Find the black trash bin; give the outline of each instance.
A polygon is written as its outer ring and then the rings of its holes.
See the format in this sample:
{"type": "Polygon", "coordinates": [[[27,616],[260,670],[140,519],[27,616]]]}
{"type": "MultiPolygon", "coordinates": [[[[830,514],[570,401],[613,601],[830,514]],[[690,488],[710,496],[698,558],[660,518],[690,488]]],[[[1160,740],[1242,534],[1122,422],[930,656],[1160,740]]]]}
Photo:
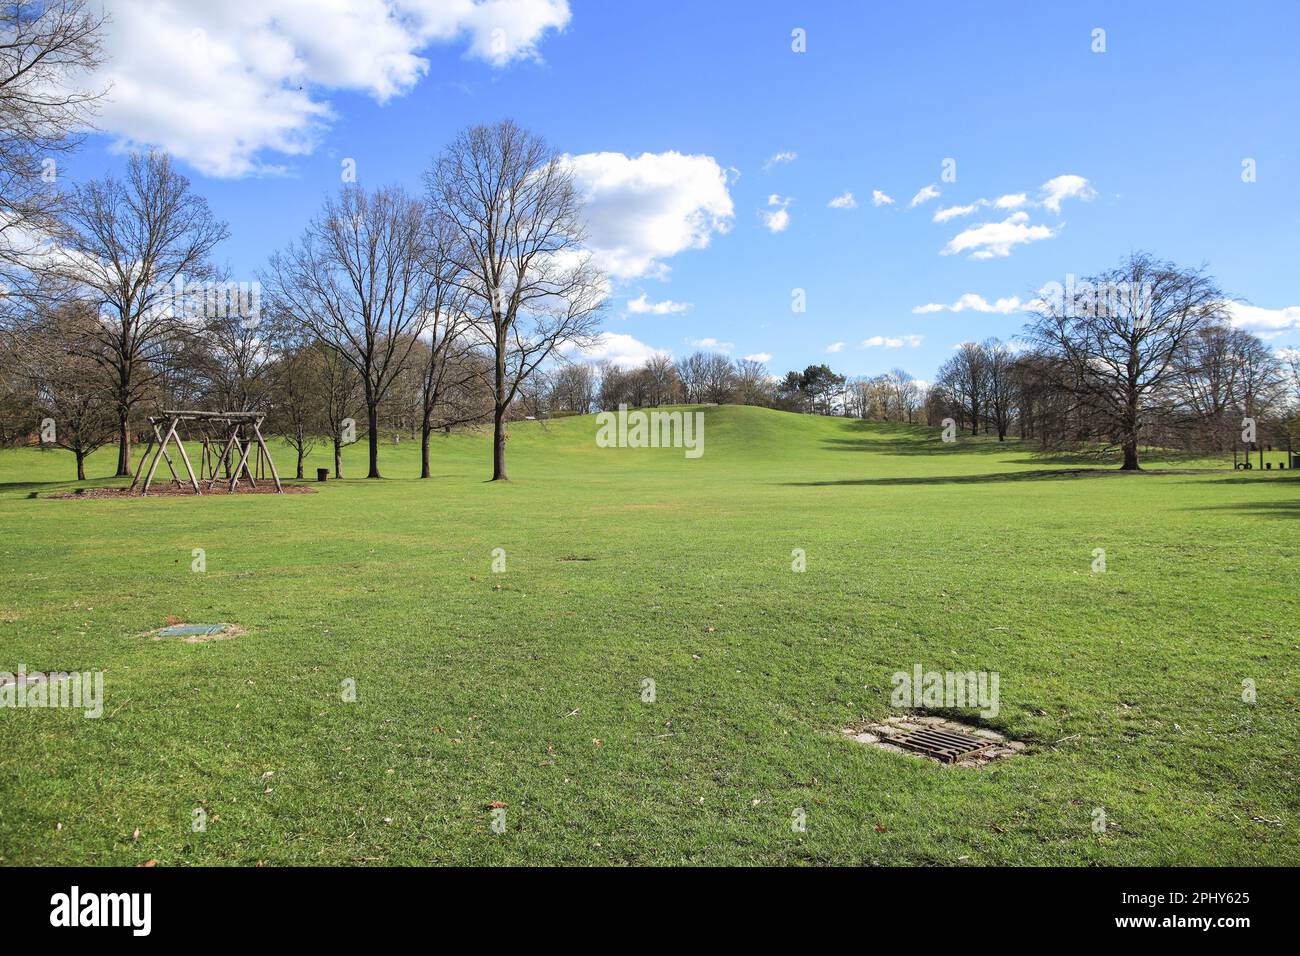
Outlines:
{"type": "Polygon", "coordinates": [[[329,472],[329,468],[318,468],[316,471],[318,482],[324,482],[328,480],[329,472]]]}

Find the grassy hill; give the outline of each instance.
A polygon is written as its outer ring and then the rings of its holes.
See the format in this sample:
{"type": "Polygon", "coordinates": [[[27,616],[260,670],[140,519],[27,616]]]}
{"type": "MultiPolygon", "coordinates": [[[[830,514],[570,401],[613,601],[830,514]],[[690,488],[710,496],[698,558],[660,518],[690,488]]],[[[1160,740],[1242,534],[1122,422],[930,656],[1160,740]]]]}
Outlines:
{"type": "MultiPolygon", "coordinates": [[[[481,434],[437,438],[431,480],[418,481],[418,442],[382,446],[384,481],[332,480],[310,495],[112,500],[50,499],[73,471],[67,452],[0,451],[0,670],[105,670],[105,716],[97,721],[60,710],[0,710],[0,857],[6,863],[838,863],[1293,864],[1297,858],[1300,631],[1300,484],[1288,472],[1090,476],[982,436],[945,446],[933,430],[731,407],[706,407],[704,457],[688,461],[679,449],[598,449],[593,416],[513,426],[509,448],[510,483],[488,483],[490,440],[481,434]],[[988,725],[1031,743],[1029,753],[969,772],[859,746],[840,730],[890,714],[891,675],[919,663],[928,670],[998,671],[1002,709],[988,725]],[[237,623],[246,632],[231,640],[192,644],[146,636],[169,619],[237,623]],[[491,803],[506,803],[505,833],[492,832],[491,803]],[[806,811],[807,833],[791,832],[793,809],[806,811]],[[1106,810],[1108,831],[1092,832],[1094,809],[1106,810]],[[806,552],[807,571],[791,572],[792,550],[806,552]],[[194,548],[205,550],[206,572],[191,572],[194,548]],[[196,807],[210,819],[205,833],[191,830],[196,807]],[[1096,548],[1106,549],[1107,572],[1092,572],[1096,548]],[[491,571],[495,548],[505,549],[506,572],[491,571]],[[1242,701],[1244,680],[1254,681],[1257,702],[1242,701]],[[356,702],[340,698],[346,680],[356,681],[356,702]],[[644,679],[654,680],[655,702],[642,701],[644,679]]],[[[349,448],[344,474],[364,473],[364,446],[349,448]]],[[[89,464],[92,477],[112,467],[107,451],[89,464]]],[[[323,445],[308,466],[329,464],[323,445]]]]}

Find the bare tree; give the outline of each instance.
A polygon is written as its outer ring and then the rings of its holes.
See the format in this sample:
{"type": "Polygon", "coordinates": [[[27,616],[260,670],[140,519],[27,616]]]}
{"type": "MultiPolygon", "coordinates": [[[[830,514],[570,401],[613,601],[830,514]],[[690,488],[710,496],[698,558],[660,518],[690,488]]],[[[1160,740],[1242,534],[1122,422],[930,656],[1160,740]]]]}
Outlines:
{"type": "Polygon", "coordinates": [[[552,377],[551,402],[556,409],[580,415],[584,415],[591,412],[595,398],[595,373],[592,365],[580,362],[560,364],[552,377]]]}
{"type": "Polygon", "coordinates": [[[599,407],[605,410],[613,410],[620,404],[626,404],[628,400],[628,372],[607,358],[599,363],[599,386],[596,400],[599,407]]]}
{"type": "Polygon", "coordinates": [[[755,359],[739,359],[734,362],[733,373],[736,400],[741,404],[754,405],[761,405],[767,402],[770,389],[769,383],[770,377],[769,371],[764,363],[755,359]]]}
{"type": "Polygon", "coordinates": [[[15,287],[29,284],[30,271],[39,261],[43,240],[59,235],[57,175],[57,157],[77,146],[76,132],[88,125],[101,92],[82,88],[83,81],[100,61],[100,43],[106,17],[86,0],[18,0],[0,5],[0,281],[15,287]]]}
{"type": "Polygon", "coordinates": [[[322,354],[308,346],[283,352],[271,369],[272,386],[268,397],[271,410],[269,419],[271,430],[282,437],[296,453],[295,476],[300,480],[304,478],[304,462],[319,440],[324,423],[320,399],[322,366],[322,354]]]}
{"type": "Polygon", "coordinates": [[[354,367],[335,350],[317,341],[312,347],[319,368],[324,421],[332,440],[335,479],[342,479],[342,447],[352,442],[346,441],[349,422],[355,424],[354,418],[361,404],[361,380],[354,367]]]}
{"type": "Polygon", "coordinates": [[[491,377],[494,437],[492,481],[506,480],[507,413],[523,382],[557,350],[574,345],[581,347],[592,342],[604,298],[605,279],[585,252],[580,199],[567,164],[537,136],[506,120],[491,126],[475,126],[463,131],[438,159],[426,177],[431,209],[449,223],[455,237],[456,257],[477,330],[493,354],[491,377]]]}
{"type": "Polygon", "coordinates": [[[69,199],[65,220],[68,226],[63,246],[46,257],[42,268],[59,287],[97,312],[100,321],[87,330],[78,353],[98,362],[117,408],[119,449],[117,475],[130,475],[130,418],[134,407],[167,370],[166,356],[175,338],[192,334],[208,304],[210,288],[202,284],[218,274],[207,257],[228,234],[226,224],[213,216],[205,199],[191,192],[188,179],[175,170],[167,154],[131,155],[124,180],[110,176],[77,188],[69,199]]]}
{"type": "Polygon", "coordinates": [[[677,366],[678,375],[684,389],[684,396],[686,403],[691,404],[703,403],[704,386],[709,358],[708,352],[695,352],[679,362],[677,366]]]}
{"type": "Polygon", "coordinates": [[[731,400],[735,386],[735,378],[731,361],[724,355],[715,353],[707,355],[701,369],[702,375],[700,382],[700,401],[712,404],[724,404],[731,400]]]}
{"type": "Polygon", "coordinates": [[[205,322],[200,332],[202,373],[208,384],[209,401],[219,410],[249,411],[265,407],[270,389],[270,374],[276,355],[274,340],[267,327],[239,315],[221,314],[210,316],[205,322]]]}
{"type": "Polygon", "coordinates": [[[643,368],[648,392],[646,401],[649,406],[654,407],[673,402],[680,387],[677,372],[670,356],[665,353],[657,352],[647,359],[643,368]]]}
{"type": "Polygon", "coordinates": [[[1183,403],[1174,387],[1183,373],[1185,352],[1196,335],[1209,325],[1226,320],[1225,296],[1203,269],[1185,269],[1137,252],[1118,267],[1086,280],[1074,296],[1062,295],[1041,302],[1029,332],[1042,350],[1057,361],[1044,367],[1057,373],[1053,385],[1071,396],[1077,413],[1092,435],[1120,446],[1123,451],[1123,470],[1139,470],[1139,447],[1144,431],[1170,419],[1183,403]]]}
{"type": "Polygon", "coordinates": [[[430,437],[435,428],[447,429],[480,420],[482,412],[472,400],[471,383],[481,369],[474,363],[470,318],[465,310],[467,296],[458,257],[453,254],[456,236],[446,217],[433,214],[429,216],[426,266],[432,282],[428,305],[427,342],[420,360],[421,478],[430,478],[430,437]]]}
{"type": "Polygon", "coordinates": [[[113,405],[106,398],[96,362],[82,353],[81,345],[96,319],[81,303],[73,302],[54,309],[42,309],[24,326],[9,330],[4,339],[6,359],[29,383],[36,400],[38,416],[43,419],[40,429],[41,442],[71,451],[75,457],[77,480],[86,480],[85,460],[93,451],[113,441],[116,421],[113,405]]]}
{"type": "Polygon", "coordinates": [[[1274,353],[1256,336],[1245,330],[1211,323],[1191,336],[1184,354],[1182,376],[1174,387],[1182,391],[1184,401],[1191,411],[1198,436],[1196,447],[1221,451],[1232,446],[1241,427],[1240,418],[1265,416],[1284,404],[1285,378],[1283,359],[1274,353]]]}
{"type": "Polygon", "coordinates": [[[271,257],[264,285],[278,315],[286,316],[348,362],[359,376],[368,418],[369,465],[367,478],[378,478],[379,407],[391,385],[405,367],[418,336],[426,329],[434,281],[428,266],[424,207],[399,188],[388,187],[369,192],[358,185],[347,185],[337,198],[328,199],[321,215],[311,221],[300,241],[271,257]]]}
{"type": "Polygon", "coordinates": [[[999,442],[1005,441],[1014,414],[1016,394],[1014,372],[1015,355],[1006,344],[995,338],[990,338],[981,345],[986,369],[988,418],[994,426],[999,442]]]}
{"type": "Polygon", "coordinates": [[[1284,378],[1290,389],[1291,393],[1290,403],[1296,412],[1300,414],[1300,349],[1288,349],[1282,351],[1281,356],[1284,368],[1284,378]]]}
{"type": "Polygon", "coordinates": [[[938,373],[938,381],[963,420],[969,421],[972,435],[978,434],[979,426],[986,414],[986,403],[989,384],[988,358],[984,348],[977,343],[967,342],[959,346],[956,353],[941,366],[938,373]]]}

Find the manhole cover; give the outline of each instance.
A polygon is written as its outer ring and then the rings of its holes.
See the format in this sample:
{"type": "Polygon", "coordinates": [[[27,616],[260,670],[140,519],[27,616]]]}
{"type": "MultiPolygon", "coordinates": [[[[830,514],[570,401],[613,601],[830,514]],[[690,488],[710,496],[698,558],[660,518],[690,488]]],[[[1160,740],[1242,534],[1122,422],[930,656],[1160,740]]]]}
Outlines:
{"type": "Polygon", "coordinates": [[[156,642],[169,638],[179,638],[183,643],[194,644],[228,640],[242,635],[247,632],[238,625],[226,623],[222,624],[195,624],[179,623],[146,633],[156,642]]]}
{"type": "Polygon", "coordinates": [[[220,634],[226,631],[231,626],[227,624],[213,624],[209,625],[195,624],[187,624],[165,627],[156,633],[162,637],[202,636],[220,634]]]}
{"type": "Polygon", "coordinates": [[[952,730],[933,727],[909,732],[890,738],[890,742],[903,748],[921,753],[945,763],[952,763],[986,750],[995,745],[996,741],[981,738],[952,730]]]}
{"type": "Polygon", "coordinates": [[[843,733],[859,743],[889,752],[957,767],[976,768],[1023,751],[1027,744],[987,728],[977,727],[934,715],[906,713],[889,716],[879,721],[842,729],[843,733]]]}

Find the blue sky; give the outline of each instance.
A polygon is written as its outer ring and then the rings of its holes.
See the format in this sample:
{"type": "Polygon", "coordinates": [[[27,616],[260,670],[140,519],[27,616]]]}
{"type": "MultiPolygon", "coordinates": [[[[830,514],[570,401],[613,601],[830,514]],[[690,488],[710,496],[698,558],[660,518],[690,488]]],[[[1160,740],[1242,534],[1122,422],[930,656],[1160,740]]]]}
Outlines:
{"type": "Polygon", "coordinates": [[[74,180],[120,167],[124,147],[146,143],[171,149],[233,233],[219,253],[236,279],[250,279],[269,254],[295,236],[338,182],[342,158],[354,158],[362,184],[400,183],[415,191],[433,155],[464,125],[512,117],[578,159],[579,181],[594,189],[592,239],[616,270],[601,353],[628,362],[654,348],[682,355],[711,340],[734,356],[765,355],[774,374],[824,360],[848,374],[873,374],[898,365],[925,380],[961,340],[1016,334],[1026,317],[1017,311],[913,311],[925,305],[1029,298],[1043,284],[1104,269],[1138,248],[1184,264],[1207,264],[1226,291],[1251,303],[1236,318],[1279,348],[1300,346],[1300,86],[1295,67],[1300,38],[1300,3],[1129,3],[603,2],[579,0],[499,0],[485,8],[466,0],[358,0],[344,23],[304,13],[301,0],[268,0],[251,13],[214,12],[205,2],[116,1],[106,73],[115,85],[96,133],[69,165],[74,180]],[[1043,187],[1056,179],[1066,193],[1055,209],[1043,187]],[[676,304],[655,313],[630,311],[628,302],[676,304]],[[940,195],[912,207],[913,196],[932,184],[940,195]],[[791,50],[794,29],[806,31],[806,53],[791,50]],[[805,290],[806,312],[792,311],[794,289],[805,290]],[[1255,182],[1243,182],[1243,160],[1254,160],[1255,182]],[[1105,52],[1092,52],[1097,28],[1105,30],[1105,52]],[[851,192],[855,208],[828,205],[851,192]],[[955,161],[955,182],[943,178],[947,159],[955,161]],[[874,206],[874,190],[894,201],[874,206]]]}

